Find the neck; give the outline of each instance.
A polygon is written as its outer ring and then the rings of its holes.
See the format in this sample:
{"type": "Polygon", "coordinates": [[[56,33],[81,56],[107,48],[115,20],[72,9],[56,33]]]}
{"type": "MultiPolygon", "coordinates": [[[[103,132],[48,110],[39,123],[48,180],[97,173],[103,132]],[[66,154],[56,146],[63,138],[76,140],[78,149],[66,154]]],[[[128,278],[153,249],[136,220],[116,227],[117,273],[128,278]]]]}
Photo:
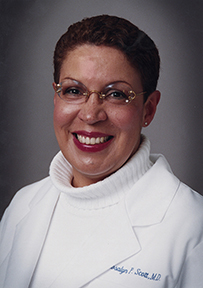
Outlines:
{"type": "Polygon", "coordinates": [[[103,181],[99,181],[95,178],[92,178],[85,182],[87,186],[83,187],[77,187],[79,183],[73,181],[78,179],[71,180],[73,179],[72,166],[67,161],[64,157],[60,151],[53,160],[50,167],[50,174],[52,182],[57,189],[58,189],[68,197],[68,202],[71,206],[80,208],[85,209],[97,209],[109,206],[118,203],[123,196],[129,191],[136,182],[140,178],[145,174],[152,164],[149,158],[150,144],[149,140],[144,137],[142,142],[137,152],[118,170],[107,177],[104,177],[103,181]],[[88,183],[92,183],[91,185],[88,183]]]}

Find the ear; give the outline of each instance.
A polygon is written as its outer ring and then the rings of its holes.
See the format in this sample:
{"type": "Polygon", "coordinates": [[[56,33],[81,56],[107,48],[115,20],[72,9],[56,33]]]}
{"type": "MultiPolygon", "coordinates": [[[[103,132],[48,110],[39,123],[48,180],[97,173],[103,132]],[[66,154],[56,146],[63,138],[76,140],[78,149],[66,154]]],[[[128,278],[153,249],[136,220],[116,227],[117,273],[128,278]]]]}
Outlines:
{"type": "Polygon", "coordinates": [[[145,127],[149,125],[153,119],[156,112],[157,106],[159,102],[161,95],[161,93],[157,90],[150,94],[147,100],[144,105],[143,121],[142,126],[145,127]]]}

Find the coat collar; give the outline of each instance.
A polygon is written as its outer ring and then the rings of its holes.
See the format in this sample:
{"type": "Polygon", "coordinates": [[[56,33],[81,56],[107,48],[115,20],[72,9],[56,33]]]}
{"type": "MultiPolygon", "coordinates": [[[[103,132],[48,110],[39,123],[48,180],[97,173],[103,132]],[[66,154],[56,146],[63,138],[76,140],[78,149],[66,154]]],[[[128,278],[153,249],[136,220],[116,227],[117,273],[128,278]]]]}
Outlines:
{"type": "Polygon", "coordinates": [[[5,236],[9,235],[9,239],[6,237],[1,237],[0,254],[1,256],[0,265],[2,264],[1,261],[6,258],[8,254],[12,248],[14,235],[15,237],[16,228],[21,225],[21,221],[29,215],[30,211],[46,194],[49,189],[50,189],[51,185],[47,185],[49,179],[45,178],[43,180],[27,186],[21,189],[15,196],[13,200],[7,210],[6,210],[1,222],[2,229],[1,234],[5,236]],[[2,222],[9,220],[9,226],[2,222]],[[33,191],[35,196],[33,198],[33,191]],[[36,193],[37,190],[40,193],[36,193]],[[18,208],[20,204],[20,209],[18,208]],[[18,204],[15,203],[22,203],[18,204]],[[4,249],[1,248],[4,247],[4,249]]]}
{"type": "MultiPolygon", "coordinates": [[[[15,228],[15,232],[12,243],[12,246],[9,257],[3,288],[18,287],[26,288],[28,287],[33,273],[41,252],[52,217],[54,210],[58,200],[59,194],[57,190],[49,187],[51,185],[43,185],[36,195],[30,203],[25,209],[25,214],[19,218],[15,228]],[[31,248],[30,243],[33,243],[31,248]],[[43,216],[41,212],[41,211],[43,211],[43,216]]],[[[3,270],[3,262],[1,269],[3,270]]],[[[7,249],[6,254],[9,253],[7,249]]]]}
{"type": "Polygon", "coordinates": [[[140,226],[153,225],[161,222],[165,215],[177,191],[180,184],[179,179],[175,177],[172,173],[169,165],[164,156],[160,155],[153,155],[152,158],[153,162],[155,162],[151,169],[138,181],[127,195],[125,201],[126,199],[126,208],[128,212],[129,218],[132,226],[140,226]]]}
{"type": "MultiPolygon", "coordinates": [[[[125,205],[122,203],[115,207],[114,213],[109,213],[101,222],[83,246],[79,248],[78,252],[70,264],[64,267],[61,272],[55,275],[56,281],[49,287],[60,287],[59,283],[66,283],[66,277],[67,271],[72,275],[75,282],[70,284],[72,288],[81,287],[116,264],[126,259],[139,252],[140,245],[134,233],[126,211],[125,205]],[[78,271],[83,271],[83,277],[78,277],[78,271]],[[105,234],[106,240],[103,241],[105,234]]],[[[57,204],[59,196],[56,189],[52,187],[42,198],[39,202],[39,195],[32,202],[30,211],[20,222],[17,226],[9,259],[4,288],[17,287],[28,288],[45,241],[54,210],[57,204]],[[41,211],[45,212],[46,217],[41,218],[41,211]],[[29,243],[34,243],[31,248],[29,243]],[[40,222],[40,224],[35,224],[40,222]]]]}

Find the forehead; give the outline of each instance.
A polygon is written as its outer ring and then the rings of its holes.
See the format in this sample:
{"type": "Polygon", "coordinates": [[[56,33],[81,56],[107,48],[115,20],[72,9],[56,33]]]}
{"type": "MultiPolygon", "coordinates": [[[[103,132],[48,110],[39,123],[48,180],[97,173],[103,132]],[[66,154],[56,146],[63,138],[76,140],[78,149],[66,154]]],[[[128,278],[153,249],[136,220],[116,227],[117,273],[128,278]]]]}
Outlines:
{"type": "Polygon", "coordinates": [[[102,67],[109,66],[107,67],[112,66],[112,63],[114,63],[113,67],[114,66],[118,66],[122,63],[126,63],[125,64],[130,66],[130,64],[126,58],[123,52],[122,52],[117,49],[112,47],[91,45],[89,44],[83,44],[85,45],[77,46],[75,49],[68,52],[63,62],[62,66],[66,65],[67,64],[75,66],[80,64],[80,63],[84,64],[84,62],[87,64],[92,65],[90,64],[98,65],[102,67]],[[115,64],[114,60],[116,60],[115,64]]]}
{"type": "Polygon", "coordinates": [[[139,73],[131,65],[124,54],[124,53],[115,48],[111,47],[103,46],[98,46],[85,44],[77,47],[73,50],[68,53],[62,64],[60,76],[60,81],[67,77],[73,78],[81,82],[85,80],[90,81],[105,81],[109,82],[120,81],[139,82],[140,80],[139,73]]]}
{"type": "Polygon", "coordinates": [[[104,55],[103,54],[108,56],[109,55],[115,55],[115,57],[120,57],[126,60],[127,60],[125,54],[120,50],[115,47],[112,47],[104,45],[85,44],[84,44],[76,46],[73,50],[68,51],[66,58],[70,55],[72,56],[75,54],[78,56],[84,56],[88,55],[94,57],[100,57],[100,55],[104,55]]]}

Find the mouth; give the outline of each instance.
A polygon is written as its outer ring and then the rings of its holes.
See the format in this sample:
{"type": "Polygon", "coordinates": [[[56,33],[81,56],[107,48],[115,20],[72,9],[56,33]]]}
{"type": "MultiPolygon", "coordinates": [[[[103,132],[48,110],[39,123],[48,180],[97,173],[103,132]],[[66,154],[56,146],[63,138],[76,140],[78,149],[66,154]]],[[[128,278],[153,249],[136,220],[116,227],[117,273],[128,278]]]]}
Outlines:
{"type": "Polygon", "coordinates": [[[111,141],[114,137],[112,135],[108,135],[100,133],[90,133],[82,131],[83,132],[80,131],[72,133],[74,137],[74,142],[79,149],[83,151],[91,152],[95,152],[100,151],[104,149],[108,146],[110,145],[111,141]]]}
{"type": "Polygon", "coordinates": [[[110,140],[113,136],[109,136],[95,137],[86,137],[82,135],[76,134],[74,134],[74,135],[80,143],[88,145],[95,145],[104,143],[110,140]]]}

